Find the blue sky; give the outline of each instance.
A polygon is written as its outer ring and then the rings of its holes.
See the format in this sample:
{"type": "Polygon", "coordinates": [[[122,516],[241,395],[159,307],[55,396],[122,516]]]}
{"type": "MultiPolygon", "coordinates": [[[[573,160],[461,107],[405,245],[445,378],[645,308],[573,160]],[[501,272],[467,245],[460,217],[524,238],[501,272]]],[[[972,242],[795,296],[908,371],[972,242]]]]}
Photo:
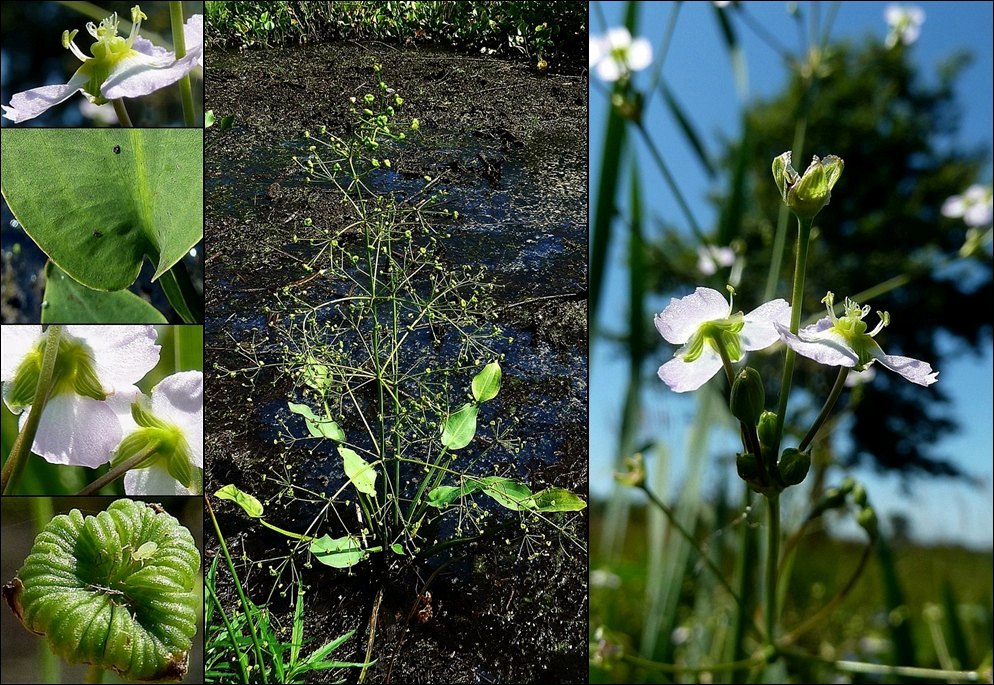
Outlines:
{"type": "MultiPolygon", "coordinates": [[[[994,540],[994,442],[991,419],[994,366],[990,345],[982,354],[943,364],[940,379],[954,397],[954,408],[964,428],[940,446],[939,453],[953,455],[958,465],[977,478],[973,486],[960,481],[914,480],[906,490],[896,476],[881,476],[868,469],[859,469],[854,474],[865,483],[884,521],[889,513],[903,513],[911,519],[916,538],[927,540],[954,540],[977,546],[990,546],[994,540]]],[[[956,51],[969,50],[975,58],[957,82],[957,100],[963,116],[957,144],[968,148],[980,144],[992,149],[994,59],[992,55],[994,13],[990,2],[917,2],[927,15],[919,39],[911,49],[912,58],[926,75],[933,76],[938,65],[956,51]]],[[[663,71],[666,81],[714,151],[719,136],[736,136],[742,99],[736,90],[728,55],[715,22],[710,2],[683,3],[663,71]]],[[[626,376],[625,359],[609,345],[596,340],[591,359],[590,381],[591,489],[596,496],[608,493],[626,376]]],[[[646,123],[665,152],[669,167],[680,170],[680,183],[703,226],[713,223],[713,208],[704,200],[710,187],[702,169],[673,122],[655,98],[647,110],[646,123]]],[[[749,98],[770,96],[784,87],[788,74],[777,54],[739,21],[735,21],[747,65],[749,98]]],[[[883,42],[887,34],[883,2],[847,2],[840,5],[832,30],[832,39],[875,37],[883,42]]],[[[685,420],[694,411],[691,399],[676,396],[651,382],[644,392],[647,415],[669,417],[655,437],[672,445],[683,444],[685,420]]],[[[798,31],[783,2],[745,3],[751,17],[795,54],[799,51],[798,31]]],[[[627,310],[623,259],[613,254],[601,305],[602,327],[619,330],[627,310]]],[[[645,192],[648,216],[680,216],[675,204],[644,153],[639,164],[643,189],[658,188],[658,192],[645,192]]],[[[607,109],[606,97],[591,74],[591,188],[595,188],[607,109]]],[[[640,6],[639,33],[651,39],[657,55],[673,2],[644,2],[640,6]]],[[[622,24],[626,2],[591,2],[591,34],[622,24]]],[[[727,436],[712,446],[713,457],[735,448],[735,437],[727,436]]],[[[713,486],[728,476],[727,467],[713,464],[708,475],[713,486]]],[[[679,487],[682,466],[676,463],[670,481],[674,489],[679,487]]],[[[673,350],[661,345],[654,363],[662,363],[673,350]]],[[[982,182],[991,183],[991,167],[989,163],[982,182]]],[[[832,3],[819,3],[823,18],[832,3]]],[[[667,303],[662,299],[652,303],[657,312],[667,303]]],[[[810,3],[797,3],[802,12],[809,12],[810,3]]]]}

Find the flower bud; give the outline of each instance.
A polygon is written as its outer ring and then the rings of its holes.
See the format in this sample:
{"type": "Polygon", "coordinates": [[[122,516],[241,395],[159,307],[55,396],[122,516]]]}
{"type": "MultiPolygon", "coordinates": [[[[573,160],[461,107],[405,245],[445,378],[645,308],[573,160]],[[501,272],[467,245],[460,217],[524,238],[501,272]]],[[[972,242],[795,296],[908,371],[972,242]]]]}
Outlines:
{"type": "Polygon", "coordinates": [[[747,482],[760,480],[762,475],[758,460],[754,454],[748,453],[742,453],[736,455],[736,466],[739,477],[747,482]]]}
{"type": "Polygon", "coordinates": [[[645,481],[645,470],[643,457],[641,453],[636,453],[635,455],[625,458],[624,462],[625,470],[621,472],[615,472],[614,477],[617,482],[630,487],[641,487],[645,481]]]}
{"type": "Polygon", "coordinates": [[[878,520],[875,511],[872,507],[867,506],[861,509],[857,517],[857,522],[866,532],[871,539],[876,539],[878,532],[878,520]]]}
{"type": "Polygon", "coordinates": [[[815,156],[802,177],[791,165],[791,152],[787,151],[773,160],[772,170],[775,181],[784,201],[800,219],[811,219],[830,201],[831,191],[841,175],[844,165],[843,160],[835,155],[829,155],[822,160],[815,156]]]}
{"type": "Polygon", "coordinates": [[[802,482],[806,476],[811,464],[810,452],[802,452],[794,448],[789,448],[784,450],[778,466],[780,476],[785,485],[789,486],[798,484],[802,482]]]}
{"type": "Polygon", "coordinates": [[[765,391],[761,377],[758,371],[751,367],[745,367],[737,375],[732,385],[730,397],[730,407],[733,415],[748,426],[756,426],[764,410],[765,398],[765,391]]]}
{"type": "Polygon", "coordinates": [[[867,494],[864,486],[860,484],[857,484],[853,489],[852,494],[853,502],[857,505],[863,507],[867,506],[868,500],[867,494]]]}
{"type": "Polygon", "coordinates": [[[764,411],[760,416],[757,429],[759,439],[761,445],[765,450],[771,448],[776,441],[777,436],[776,432],[777,416],[776,412],[764,411]]]}

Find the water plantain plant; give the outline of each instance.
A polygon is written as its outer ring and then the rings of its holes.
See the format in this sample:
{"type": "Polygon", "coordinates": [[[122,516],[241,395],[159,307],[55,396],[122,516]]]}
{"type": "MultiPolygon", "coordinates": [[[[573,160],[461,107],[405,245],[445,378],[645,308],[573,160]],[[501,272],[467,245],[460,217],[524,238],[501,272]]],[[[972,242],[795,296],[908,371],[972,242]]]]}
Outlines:
{"type": "Polygon", "coordinates": [[[262,524],[295,540],[295,551],[306,549],[319,563],[346,569],[374,558],[386,563],[395,558],[427,559],[459,543],[478,540],[515,526],[527,530],[534,523],[567,535],[562,513],[583,510],[585,501],[562,487],[535,491],[508,472],[487,470],[484,459],[519,454],[523,442],[513,436],[515,410],[500,406],[502,348],[514,342],[501,327],[491,297],[493,286],[480,266],[455,265],[446,259],[446,238],[459,213],[446,209],[440,179],[424,176],[395,190],[381,190],[399,179],[391,156],[401,154],[409,137],[421,135],[419,120],[403,118],[404,99],[385,83],[376,64],[374,88],[349,99],[350,132],[339,137],[323,127],[314,134],[307,132],[308,156],[295,159],[310,183],[328,183],[341,201],[341,216],[331,221],[304,219],[294,240],[311,243],[318,255],[306,264],[321,287],[304,289],[287,286],[277,293],[279,368],[291,377],[297,390],[286,405],[295,418],[285,426],[280,440],[288,450],[303,447],[333,457],[331,473],[338,489],[317,493],[281,475],[281,495],[325,504],[304,532],[287,531],[265,520],[263,502],[230,484],[215,495],[233,501],[262,524]],[[495,517],[500,508],[514,512],[514,516],[495,517]]]}

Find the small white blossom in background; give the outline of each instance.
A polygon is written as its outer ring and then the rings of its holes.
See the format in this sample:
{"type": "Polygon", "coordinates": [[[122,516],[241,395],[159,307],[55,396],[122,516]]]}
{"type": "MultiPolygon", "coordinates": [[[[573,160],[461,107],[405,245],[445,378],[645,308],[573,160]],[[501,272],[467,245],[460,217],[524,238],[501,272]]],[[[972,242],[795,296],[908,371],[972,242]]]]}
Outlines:
{"type": "Polygon", "coordinates": [[[994,215],[994,194],[991,187],[973,184],[963,194],[949,197],[942,205],[941,212],[947,218],[962,218],[967,225],[973,227],[984,226],[990,224],[994,215]]]}
{"type": "Polygon", "coordinates": [[[697,265],[698,271],[704,275],[710,276],[717,272],[718,268],[732,267],[735,263],[736,257],[734,250],[730,247],[719,247],[707,245],[697,247],[698,260],[697,265]]]}
{"type": "Polygon", "coordinates": [[[612,589],[618,589],[622,584],[620,576],[606,569],[595,569],[590,571],[589,580],[590,587],[612,589]]]}
{"type": "Polygon", "coordinates": [[[713,0],[712,5],[720,9],[726,8],[732,4],[732,0],[713,0]]]}
{"type": "Polygon", "coordinates": [[[611,28],[604,36],[591,36],[589,40],[589,65],[602,80],[613,82],[628,76],[633,72],[643,70],[652,63],[652,46],[648,39],[641,37],[634,39],[626,27],[611,28]]]}
{"type": "Polygon", "coordinates": [[[762,305],[748,314],[732,313],[732,304],[718,291],[707,288],[697,288],[693,294],[679,299],[673,298],[663,312],[655,316],[655,325],[662,337],[672,344],[682,345],[673,358],[659,368],[658,375],[675,393],[696,390],[718,373],[722,366],[719,345],[725,348],[731,362],[742,360],[745,351],[760,350],[777,342],[779,336],[775,324],[788,324],[790,315],[790,306],[784,299],[777,299],[762,305]]]}
{"type": "Polygon", "coordinates": [[[885,11],[885,18],[890,30],[885,43],[887,47],[892,49],[899,44],[907,46],[912,44],[920,37],[921,27],[925,20],[925,13],[919,6],[912,6],[889,5],[885,11]]]}
{"type": "Polygon", "coordinates": [[[784,342],[797,353],[824,365],[848,367],[860,371],[866,371],[874,361],[917,385],[928,386],[937,381],[938,372],[934,372],[928,363],[902,356],[885,354],[873,338],[889,323],[889,315],[885,312],[879,312],[880,322],[872,331],[866,332],[867,324],[862,320],[871,311],[869,305],[863,306],[847,298],[845,302],[845,314],[838,318],[834,312],[834,294],[829,292],[823,300],[830,316],[821,319],[815,324],[802,329],[795,336],[783,323],[775,323],[776,328],[784,342]]]}

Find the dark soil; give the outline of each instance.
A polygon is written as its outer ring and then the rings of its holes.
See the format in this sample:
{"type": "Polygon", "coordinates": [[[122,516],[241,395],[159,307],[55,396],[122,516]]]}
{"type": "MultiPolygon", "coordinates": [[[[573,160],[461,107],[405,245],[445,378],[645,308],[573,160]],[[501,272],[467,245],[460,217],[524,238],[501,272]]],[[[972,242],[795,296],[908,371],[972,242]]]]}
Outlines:
{"type": "MultiPolygon", "coordinates": [[[[537,491],[552,485],[587,493],[586,166],[587,90],[585,76],[535,73],[529,65],[446,53],[340,44],[231,54],[212,52],[206,72],[206,109],[237,117],[232,131],[207,130],[206,324],[208,365],[207,492],[232,482],[267,502],[267,520],[297,531],[316,513],[302,502],[281,507],[272,473],[288,468],[313,474],[315,454],[272,444],[277,411],[293,393],[292,382],[267,368],[253,376],[224,372],[275,361],[275,322],[267,313],[285,292],[302,297],[322,286],[301,266],[307,255],[302,217],[337,217],[339,200],[330,189],[304,185],[290,156],[307,156],[303,130],[345,131],[348,98],[373,89],[372,63],[382,63],[384,79],[404,97],[406,114],[421,121],[419,141],[390,154],[399,177],[442,176],[448,200],[461,216],[444,248],[447,261],[483,265],[498,287],[495,297],[502,325],[514,338],[503,369],[509,379],[500,400],[518,407],[518,435],[527,442],[513,463],[502,465],[537,491]],[[491,173],[495,159],[502,173],[491,173]]],[[[375,595],[384,590],[367,682],[419,683],[424,682],[583,682],[587,672],[587,552],[551,534],[549,551],[532,559],[514,521],[515,534],[467,549],[430,581],[432,617],[422,623],[416,618],[425,586],[438,564],[390,568],[362,565],[347,571],[297,566],[308,586],[305,635],[315,647],[352,629],[357,633],[334,656],[343,660],[363,660],[375,595]]],[[[253,561],[287,554],[287,542],[223,503],[216,508],[229,546],[253,561]]],[[[272,592],[275,579],[248,562],[243,569],[248,592],[286,624],[292,615],[289,601],[272,592]]],[[[586,544],[586,512],[562,517],[561,524],[586,544]]],[[[358,671],[312,674],[308,682],[355,681],[358,671]]],[[[237,604],[225,574],[220,574],[221,596],[231,609],[237,604]]]]}

